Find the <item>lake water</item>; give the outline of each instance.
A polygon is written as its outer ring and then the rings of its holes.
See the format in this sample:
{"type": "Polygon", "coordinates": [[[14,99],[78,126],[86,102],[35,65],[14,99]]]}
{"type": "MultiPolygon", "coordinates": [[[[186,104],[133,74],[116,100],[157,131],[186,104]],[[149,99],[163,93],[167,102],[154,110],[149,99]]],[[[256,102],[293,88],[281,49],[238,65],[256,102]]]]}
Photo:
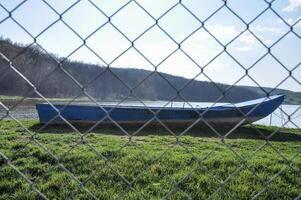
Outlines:
{"type": "MultiPolygon", "coordinates": [[[[283,105],[280,107],[269,116],[255,123],[257,124],[268,125],[272,125],[282,127],[280,126],[291,128],[301,128],[301,105],[283,105]],[[291,121],[288,121],[288,116],[291,116],[291,121]]],[[[196,108],[203,107],[208,107],[225,104],[223,103],[218,103],[212,104],[214,103],[194,102],[187,103],[179,102],[175,102],[169,103],[171,102],[157,101],[145,101],[144,104],[151,107],[152,106],[178,107],[184,107],[188,108],[192,107],[196,108]]],[[[20,104],[20,105],[10,111],[10,115],[18,119],[39,119],[34,105],[27,104],[25,105],[20,104]]],[[[119,105],[141,106],[145,106],[141,102],[133,101],[128,102],[124,102],[119,105]]],[[[0,119],[4,117],[4,119],[11,119],[8,117],[6,117],[6,113],[4,109],[0,106],[0,119]]],[[[116,102],[102,102],[99,104],[106,105],[116,105],[116,102]]],[[[81,102],[81,104],[89,104],[85,103],[81,102]]]]}

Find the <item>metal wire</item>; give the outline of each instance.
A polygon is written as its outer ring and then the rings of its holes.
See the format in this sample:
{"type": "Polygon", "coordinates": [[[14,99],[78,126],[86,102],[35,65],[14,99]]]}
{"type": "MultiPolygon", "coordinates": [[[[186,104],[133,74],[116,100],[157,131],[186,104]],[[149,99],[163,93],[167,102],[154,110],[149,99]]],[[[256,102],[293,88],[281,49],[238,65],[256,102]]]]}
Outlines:
{"type": "MultiPolygon", "coordinates": [[[[257,153],[265,148],[270,147],[287,165],[266,182],[262,181],[264,188],[254,195],[253,199],[259,198],[262,193],[268,192],[276,199],[280,199],[275,191],[269,188],[269,184],[288,169],[295,170],[292,166],[293,160],[301,154],[301,148],[292,158],[288,158],[269,141],[272,137],[290,122],[300,129],[294,122],[292,117],[301,107],[300,105],[293,113],[288,114],[280,107],[282,125],[267,136],[253,124],[249,125],[266,141],[258,147],[249,155],[245,157],[224,141],[234,133],[236,129],[246,121],[248,114],[252,112],[274,92],[279,87],[290,78],[294,79],[301,87],[301,82],[291,73],[299,67],[301,63],[290,69],[270,50],[289,34],[293,34],[301,41],[301,36],[295,31],[294,26],[300,22],[301,18],[291,25],[272,7],[276,0],[262,0],[266,5],[263,10],[247,23],[229,4],[227,0],[221,0],[222,4],[204,19],[200,19],[183,1],[179,0],[165,10],[160,16],[156,17],[137,0],[130,0],[121,5],[113,14],[109,15],[92,0],[86,1],[108,20],[84,37],[74,29],[64,20],[64,16],[73,9],[82,0],[77,0],[62,12],[57,11],[47,0],[40,0],[47,8],[55,13],[58,18],[41,31],[35,35],[13,16],[16,11],[30,0],[24,0],[10,10],[0,3],[0,7],[9,15],[0,21],[0,25],[10,19],[29,36],[33,41],[14,56],[9,59],[5,52],[0,52],[0,59],[5,61],[9,69],[10,69],[31,87],[25,94],[34,93],[46,102],[57,112],[56,116],[34,132],[30,130],[11,114],[12,110],[16,108],[25,101],[27,95],[9,107],[0,101],[0,108],[4,109],[6,113],[0,120],[11,119],[19,124],[30,138],[25,146],[34,143],[43,149],[56,161],[55,165],[62,169],[73,180],[93,199],[99,199],[86,186],[93,177],[95,172],[91,174],[83,181],[65,167],[62,161],[74,149],[81,145],[85,146],[95,153],[99,159],[105,163],[98,167],[106,166],[114,173],[127,185],[127,189],[119,194],[117,198],[121,198],[131,190],[142,199],[146,199],[144,195],[132,185],[155,163],[172,150],[176,146],[181,147],[197,161],[198,165],[187,173],[177,182],[167,175],[163,177],[173,183],[174,187],[162,199],[169,199],[175,192],[180,191],[187,199],[191,199],[188,193],[180,188],[179,184],[199,169],[204,169],[212,179],[219,183],[219,187],[207,199],[211,199],[223,189],[229,197],[235,198],[225,187],[240,172],[245,169],[250,170],[253,176],[260,179],[254,170],[249,167],[248,163],[257,153]],[[85,140],[97,126],[101,124],[106,120],[111,121],[121,133],[127,137],[128,141],[115,152],[120,152],[131,144],[150,160],[133,180],[129,180],[110,163],[113,159],[113,156],[106,157],[85,140]],[[80,93],[76,95],[58,110],[51,101],[42,95],[38,88],[45,78],[53,74],[58,69],[65,75],[80,89],[80,93]],[[79,46],[73,49],[71,53],[62,59],[58,59],[37,42],[40,37],[59,21],[82,42],[79,46]],[[81,138],[71,148],[65,149],[63,155],[57,156],[38,140],[37,136],[58,117],[81,138]],[[16,60],[23,55],[35,44],[56,63],[56,67],[34,84],[22,73],[18,69],[16,60]],[[85,131],[81,131],[61,115],[62,111],[82,96],[86,97],[107,115],[90,127],[85,131]],[[131,49],[135,50],[153,69],[149,74],[133,86],[129,86],[112,68],[112,64],[131,49]],[[128,90],[128,94],[108,111],[107,109],[85,90],[103,75],[108,72],[128,90]],[[94,78],[83,84],[65,68],[64,63],[82,47],[85,47],[104,64],[105,70],[100,71],[94,78]],[[147,151],[138,145],[133,138],[152,122],[156,122],[175,138],[175,143],[156,157],[150,156],[147,151]],[[139,127],[133,133],[129,132],[110,116],[115,109],[131,96],[141,104],[154,116],[139,127]],[[86,41],[95,34],[102,31],[106,25],[112,26],[114,30],[121,34],[128,43],[128,47],[111,60],[106,60],[93,49],[86,41]],[[177,52],[181,52],[185,57],[199,68],[200,72],[179,88],[169,81],[165,74],[158,70],[163,63],[177,52]],[[156,74],[165,81],[169,87],[173,89],[175,93],[159,110],[155,111],[148,106],[135,92],[147,79],[156,74]],[[188,101],[182,94],[183,90],[200,76],[204,76],[222,94],[208,108],[201,112],[188,101]],[[158,118],[158,114],[165,108],[169,106],[173,107],[173,101],[180,98],[183,102],[183,107],[188,106],[198,114],[198,119],[179,134],[172,130],[158,118]],[[248,78],[267,96],[259,104],[246,114],[239,109],[226,95],[244,78],[248,78]],[[215,147],[202,158],[196,155],[182,143],[181,138],[189,131],[200,121],[219,138],[219,143],[216,143],[215,147]],[[136,45],[137,41],[153,28],[158,28],[176,47],[156,64],[136,45]],[[131,4],[134,4],[154,22],[144,29],[139,35],[132,39],[119,27],[113,21],[117,14],[131,4]],[[221,54],[225,54],[241,68],[245,73],[226,89],[222,88],[207,74],[206,70],[221,54]],[[181,46],[198,31],[203,31],[223,49],[202,66],[181,46]],[[203,117],[215,104],[224,99],[229,103],[242,115],[242,120],[228,131],[223,134],[203,117]],[[256,81],[254,77],[248,72],[267,56],[270,56],[289,74],[272,89],[267,92],[265,88],[256,81]],[[176,8],[181,8],[188,13],[198,22],[198,26],[183,39],[179,41],[162,26],[159,22],[176,8]],[[290,29],[269,46],[250,28],[255,21],[268,11],[273,13],[290,29]],[[246,27],[225,44],[211,31],[207,24],[220,10],[227,10],[246,27]],[[236,41],[243,33],[248,33],[268,51],[253,61],[251,65],[247,66],[242,64],[227,48],[236,41]],[[212,173],[203,163],[221,146],[232,152],[239,163],[232,172],[225,180],[221,180],[212,173]]],[[[0,157],[30,185],[32,190],[43,199],[48,199],[47,195],[43,194],[35,185],[34,181],[31,180],[16,167],[5,153],[0,151],[0,157]]],[[[0,75],[0,79],[8,73],[7,69],[0,75]]],[[[71,199],[81,191],[73,191],[71,199]]],[[[273,120],[271,114],[270,125],[273,120]]],[[[295,198],[301,198],[301,194],[295,198]]]]}

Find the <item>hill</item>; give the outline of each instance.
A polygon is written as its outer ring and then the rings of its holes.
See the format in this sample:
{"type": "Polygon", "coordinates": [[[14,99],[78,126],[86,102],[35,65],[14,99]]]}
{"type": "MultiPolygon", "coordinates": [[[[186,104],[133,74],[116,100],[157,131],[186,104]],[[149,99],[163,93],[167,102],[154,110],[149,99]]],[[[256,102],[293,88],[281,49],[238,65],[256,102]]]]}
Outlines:
{"type": "MultiPolygon", "coordinates": [[[[174,100],[181,101],[185,100],[190,101],[209,102],[218,100],[220,102],[230,100],[233,102],[243,101],[265,96],[263,92],[258,88],[245,86],[234,86],[225,93],[226,98],[223,97],[223,93],[230,87],[227,85],[218,83],[214,84],[206,81],[191,81],[182,77],[139,69],[106,67],[93,64],[72,61],[53,55],[46,54],[39,48],[35,46],[26,49],[22,44],[13,43],[9,40],[0,39],[0,50],[6,57],[12,61],[13,66],[25,76],[29,81],[35,85],[37,90],[46,97],[59,98],[67,98],[77,96],[81,97],[85,95],[81,87],[85,87],[85,92],[95,98],[102,100],[119,100],[129,96],[128,100],[137,97],[141,99],[156,100],[174,100]],[[176,90],[180,90],[179,94],[176,90]]],[[[38,97],[31,86],[27,83],[11,68],[6,60],[0,57],[0,95],[8,95],[34,97],[38,97]]],[[[290,103],[301,97],[301,94],[283,90],[289,97],[290,103]]],[[[277,90],[272,93],[281,92],[277,90]]]]}

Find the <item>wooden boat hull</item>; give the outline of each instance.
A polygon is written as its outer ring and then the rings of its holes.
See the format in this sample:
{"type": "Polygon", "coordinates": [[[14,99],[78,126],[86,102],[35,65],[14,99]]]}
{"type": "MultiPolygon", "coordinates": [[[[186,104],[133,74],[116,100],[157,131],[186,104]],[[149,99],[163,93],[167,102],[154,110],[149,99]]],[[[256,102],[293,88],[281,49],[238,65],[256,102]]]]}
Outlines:
{"type": "Polygon", "coordinates": [[[264,98],[232,105],[217,106],[208,108],[178,108],[164,107],[165,108],[155,107],[121,106],[114,107],[114,106],[83,105],[45,104],[37,104],[36,106],[41,124],[47,123],[52,124],[61,124],[65,122],[60,116],[72,123],[96,123],[102,120],[101,124],[117,122],[119,124],[135,124],[140,123],[142,124],[150,121],[154,123],[158,122],[158,118],[162,123],[172,124],[193,123],[197,120],[201,123],[205,123],[221,125],[235,125],[239,123],[242,125],[262,119],[270,114],[281,105],[284,99],[284,95],[277,95],[269,97],[271,99],[264,98]],[[155,118],[153,113],[157,113],[155,118]],[[57,111],[60,110],[60,115],[57,111]]]}

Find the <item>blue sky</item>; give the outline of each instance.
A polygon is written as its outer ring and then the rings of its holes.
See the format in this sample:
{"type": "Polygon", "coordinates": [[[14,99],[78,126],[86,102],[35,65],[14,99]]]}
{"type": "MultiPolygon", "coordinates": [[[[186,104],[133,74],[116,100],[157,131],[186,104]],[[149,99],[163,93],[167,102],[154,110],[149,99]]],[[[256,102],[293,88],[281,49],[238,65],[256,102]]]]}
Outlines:
{"type": "MultiPolygon", "coordinates": [[[[12,12],[12,17],[28,31],[33,37],[37,37],[37,43],[50,52],[69,59],[104,65],[109,64],[113,67],[128,67],[152,70],[157,66],[158,71],[180,76],[202,80],[241,85],[256,85],[255,81],[262,86],[277,87],[297,91],[301,91],[301,67],[295,68],[301,61],[301,0],[277,0],[272,2],[272,9],[278,13],[285,21],[284,23],[270,8],[254,21],[254,18],[268,7],[268,3],[262,0],[243,1],[239,0],[227,0],[227,6],[236,13],[247,23],[251,22],[250,29],[263,44],[262,44],[247,30],[226,47],[229,54],[223,52],[222,44],[226,44],[246,29],[246,25],[225,6],[209,19],[205,20],[225,3],[221,0],[182,0],[182,4],[176,5],[179,1],[171,0],[137,0],[153,17],[146,14],[136,3],[123,0],[113,0],[107,1],[89,0],[76,1],[44,0],[57,11],[51,10],[42,0],[28,0],[12,12]],[[254,80],[247,77],[240,79],[246,73],[233,59],[233,58],[246,68],[253,66],[249,71],[254,80]],[[59,14],[63,12],[74,3],[72,8],[63,14],[62,18],[78,35],[71,31],[66,25],[59,21],[59,14]],[[281,65],[282,64],[292,71],[292,75],[297,79],[289,78],[283,84],[279,85],[289,74],[281,65]],[[296,34],[289,33],[278,43],[274,44],[277,40],[290,30],[290,25],[294,25],[293,29],[296,34]],[[114,26],[108,23],[108,17],[124,5],[126,6],[111,18],[111,22],[114,26]],[[271,48],[272,55],[268,55],[256,62],[260,58],[268,52],[264,45],[271,48]],[[86,43],[88,47],[84,46],[73,52],[84,43],[82,39],[86,39],[86,43]],[[153,23],[159,18],[158,23],[165,33],[153,23]],[[204,28],[200,28],[200,21],[205,21],[204,28]],[[204,74],[197,76],[205,65],[204,74]],[[164,12],[173,7],[166,15],[160,17],[164,12]],[[51,24],[52,26],[40,35],[41,32],[51,24]],[[137,39],[136,38],[148,28],[151,28],[137,39]],[[118,32],[115,28],[116,26],[127,38],[118,32]],[[219,40],[219,44],[206,30],[219,40]],[[128,48],[132,46],[130,41],[134,41],[134,48],[128,48]],[[177,49],[180,42],[182,51],[177,49]],[[171,52],[175,53],[165,59],[171,52]],[[190,9],[192,14],[185,10],[190,9]],[[127,49],[126,53],[119,55],[127,49]],[[166,33],[172,37],[171,40],[166,33]]],[[[23,1],[17,0],[0,0],[0,35],[13,41],[28,44],[33,43],[33,38],[23,30],[11,19],[7,17],[9,12],[23,1]]]]}

